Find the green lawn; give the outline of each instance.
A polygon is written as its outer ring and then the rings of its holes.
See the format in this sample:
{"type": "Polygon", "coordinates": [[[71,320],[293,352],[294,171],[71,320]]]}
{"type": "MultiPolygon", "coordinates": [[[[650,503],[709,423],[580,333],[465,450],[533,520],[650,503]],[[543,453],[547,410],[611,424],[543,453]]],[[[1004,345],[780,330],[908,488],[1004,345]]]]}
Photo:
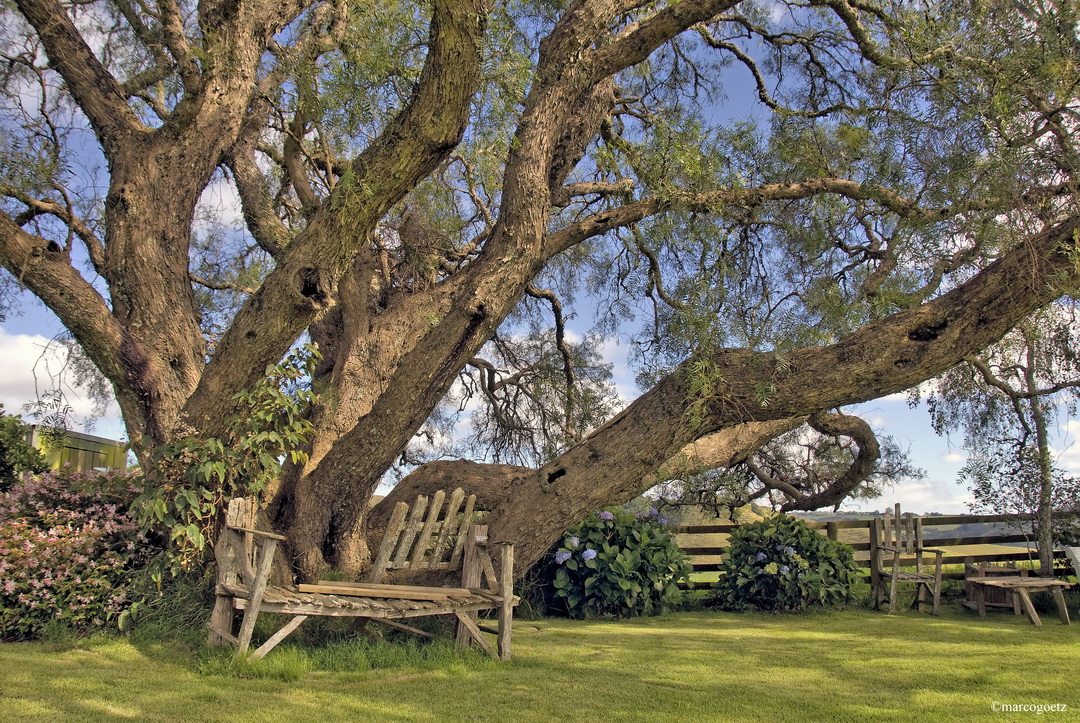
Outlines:
{"type": "Polygon", "coordinates": [[[398,720],[584,721],[991,720],[1009,721],[1035,717],[1034,713],[994,713],[992,704],[1066,704],[1069,712],[1048,714],[1051,719],[1075,720],[1080,710],[1076,673],[1080,668],[1080,624],[1064,627],[1048,612],[1043,629],[1036,629],[1023,618],[1000,612],[982,620],[967,612],[949,608],[941,618],[911,612],[891,617],[870,610],[783,616],[697,612],[619,622],[516,621],[514,661],[502,664],[476,656],[451,658],[435,667],[421,665],[340,672],[303,672],[290,681],[273,675],[302,653],[283,644],[263,663],[240,675],[215,672],[229,669],[223,657],[207,659],[181,647],[98,640],[67,647],[40,643],[0,644],[0,718],[7,720],[271,721],[398,720]]]}

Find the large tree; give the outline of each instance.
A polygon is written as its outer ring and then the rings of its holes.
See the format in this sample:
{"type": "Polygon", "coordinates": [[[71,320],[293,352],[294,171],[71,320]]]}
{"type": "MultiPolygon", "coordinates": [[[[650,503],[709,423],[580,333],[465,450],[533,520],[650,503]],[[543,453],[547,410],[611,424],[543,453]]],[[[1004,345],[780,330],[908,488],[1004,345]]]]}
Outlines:
{"type": "Polygon", "coordinates": [[[289,534],[298,572],[310,577],[329,564],[357,574],[380,523],[367,509],[375,487],[470,364],[493,399],[517,379],[492,362],[491,340],[520,331],[522,314],[550,313],[568,392],[558,396],[564,431],[535,467],[444,462],[421,468],[396,488],[391,499],[431,485],[471,483],[487,497],[492,536],[516,542],[523,570],[568,526],[595,507],[629,499],[651,484],[659,467],[701,439],[733,460],[809,416],[900,390],[945,371],[1076,285],[1076,19],[1071,2],[878,3],[873,0],[796,0],[759,5],[735,0],[526,0],[522,2],[305,0],[5,0],[0,263],[57,315],[115,390],[132,442],[145,463],[153,449],[188,434],[218,437],[246,390],[305,333],[321,348],[309,459],[286,470],[266,500],[275,524],[289,534]],[[602,332],[637,317],[645,394],[583,439],[562,310],[572,301],[601,307],[602,332]],[[224,228],[205,196],[232,188],[242,209],[242,230],[224,228]]]}
{"type": "Polygon", "coordinates": [[[934,425],[939,434],[963,431],[963,446],[971,455],[963,470],[978,507],[995,511],[1034,514],[1033,527],[1038,544],[1041,573],[1051,577],[1053,552],[1056,540],[1055,515],[1074,512],[1078,502],[1076,480],[1067,479],[1056,467],[1052,446],[1054,420],[1061,414],[1074,415],[1080,391],[1080,354],[1076,310],[1072,305],[1055,304],[1024,320],[998,343],[958,365],[937,380],[928,399],[934,425]]]}

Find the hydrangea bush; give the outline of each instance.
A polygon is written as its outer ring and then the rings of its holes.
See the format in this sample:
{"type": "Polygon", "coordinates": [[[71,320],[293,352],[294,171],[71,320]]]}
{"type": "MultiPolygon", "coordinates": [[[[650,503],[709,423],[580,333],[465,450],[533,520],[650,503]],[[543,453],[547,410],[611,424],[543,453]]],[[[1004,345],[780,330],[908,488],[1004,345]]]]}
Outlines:
{"type": "Polygon", "coordinates": [[[570,530],[559,544],[554,546],[538,570],[543,600],[548,612],[578,618],[601,616],[624,617],[647,614],[659,614],[683,602],[685,593],[679,587],[679,582],[688,582],[692,565],[663,526],[667,523],[654,509],[633,514],[612,510],[604,510],[593,514],[570,530]]]}
{"type": "Polygon", "coordinates": [[[147,546],[136,522],[127,514],[128,504],[137,492],[130,479],[119,473],[93,474],[48,473],[22,481],[0,496],[0,640],[35,638],[53,624],[84,632],[115,625],[132,603],[128,582],[134,570],[146,562],[147,546]]]}
{"type": "Polygon", "coordinates": [[[727,554],[722,564],[720,576],[708,599],[713,606],[728,610],[801,611],[811,604],[827,606],[850,603],[858,569],[849,546],[833,541],[811,529],[801,519],[781,514],[753,523],[740,526],[732,533],[727,554]]]}

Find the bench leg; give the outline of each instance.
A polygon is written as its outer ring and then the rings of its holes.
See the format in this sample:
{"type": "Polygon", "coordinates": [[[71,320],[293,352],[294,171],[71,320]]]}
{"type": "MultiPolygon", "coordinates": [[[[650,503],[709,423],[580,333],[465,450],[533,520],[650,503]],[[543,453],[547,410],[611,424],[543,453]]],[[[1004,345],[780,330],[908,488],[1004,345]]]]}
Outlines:
{"type": "Polygon", "coordinates": [[[466,628],[473,639],[487,652],[493,657],[499,658],[495,651],[484,637],[476,622],[471,619],[467,612],[454,612],[460,624],[466,628]]]}
{"type": "Polygon", "coordinates": [[[1018,588],[1017,590],[1021,597],[1024,609],[1031,623],[1036,626],[1042,626],[1042,622],[1034,608],[1032,601],[1028,592],[1025,588],[1018,588]]]}
{"type": "Polygon", "coordinates": [[[239,635],[238,653],[242,655],[246,653],[249,646],[254,627],[267,585],[271,566],[276,549],[277,540],[270,539],[263,543],[255,575],[255,581],[246,608],[239,635]]]}
{"type": "Polygon", "coordinates": [[[499,590],[502,602],[498,610],[498,635],[497,640],[499,656],[502,660],[509,660],[511,656],[511,646],[513,607],[513,579],[514,547],[509,544],[499,544],[500,569],[499,590]]]}
{"type": "Polygon", "coordinates": [[[212,646],[231,644],[235,645],[239,642],[236,637],[232,635],[234,613],[232,603],[232,597],[219,595],[215,597],[215,602],[209,624],[208,644],[212,646]]]}
{"type": "Polygon", "coordinates": [[[309,616],[303,615],[297,615],[281,629],[261,645],[258,649],[253,652],[251,657],[258,659],[265,657],[272,649],[299,626],[309,616]]]}
{"type": "Polygon", "coordinates": [[[1070,625],[1070,620],[1063,593],[1061,588],[1057,586],[1053,586],[1052,591],[1061,621],[1065,625],[1070,625]]]}
{"type": "Polygon", "coordinates": [[[986,617],[985,598],[985,586],[976,582],[974,585],[974,594],[977,611],[980,617],[986,617]]]}

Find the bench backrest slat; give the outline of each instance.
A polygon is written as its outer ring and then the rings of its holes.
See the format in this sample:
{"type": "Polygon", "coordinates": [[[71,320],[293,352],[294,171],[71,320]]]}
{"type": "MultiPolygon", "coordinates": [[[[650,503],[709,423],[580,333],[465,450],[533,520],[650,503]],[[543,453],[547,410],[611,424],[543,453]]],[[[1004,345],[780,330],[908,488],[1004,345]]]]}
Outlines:
{"type": "Polygon", "coordinates": [[[427,509],[429,500],[425,495],[419,495],[413,504],[408,522],[401,533],[396,552],[390,564],[395,568],[402,568],[407,560],[412,543],[424,524],[424,514],[427,509]]]}
{"type": "Polygon", "coordinates": [[[467,498],[465,508],[461,516],[461,520],[457,532],[457,538],[448,565],[448,569],[458,569],[462,563],[462,556],[467,536],[468,529],[473,522],[472,520],[476,497],[475,495],[471,495],[467,498]]]}
{"type": "Polygon", "coordinates": [[[373,565],[369,578],[370,583],[380,583],[388,566],[399,536],[405,523],[405,517],[410,506],[403,502],[398,502],[393,511],[373,565]]]}
{"type": "Polygon", "coordinates": [[[429,544],[430,539],[436,528],[446,495],[443,490],[439,490],[433,495],[424,525],[420,534],[416,539],[409,565],[409,569],[422,569],[422,563],[429,544]]]}
{"type": "Polygon", "coordinates": [[[451,495],[450,500],[447,506],[445,515],[440,525],[437,526],[438,536],[434,545],[431,549],[431,553],[429,563],[437,565],[445,558],[449,558],[453,549],[447,549],[446,544],[452,530],[456,527],[455,522],[465,496],[464,491],[457,487],[451,495]]]}
{"type": "Polygon", "coordinates": [[[445,491],[435,491],[430,500],[421,494],[412,505],[400,501],[395,507],[369,576],[369,582],[380,583],[387,570],[402,569],[460,570],[465,541],[475,508],[475,495],[467,495],[459,488],[450,493],[448,501],[445,491]]]}
{"type": "Polygon", "coordinates": [[[885,508],[881,526],[881,537],[876,542],[878,546],[904,552],[915,552],[923,547],[922,519],[913,516],[911,512],[901,514],[900,505],[896,504],[894,509],[885,508]]]}

